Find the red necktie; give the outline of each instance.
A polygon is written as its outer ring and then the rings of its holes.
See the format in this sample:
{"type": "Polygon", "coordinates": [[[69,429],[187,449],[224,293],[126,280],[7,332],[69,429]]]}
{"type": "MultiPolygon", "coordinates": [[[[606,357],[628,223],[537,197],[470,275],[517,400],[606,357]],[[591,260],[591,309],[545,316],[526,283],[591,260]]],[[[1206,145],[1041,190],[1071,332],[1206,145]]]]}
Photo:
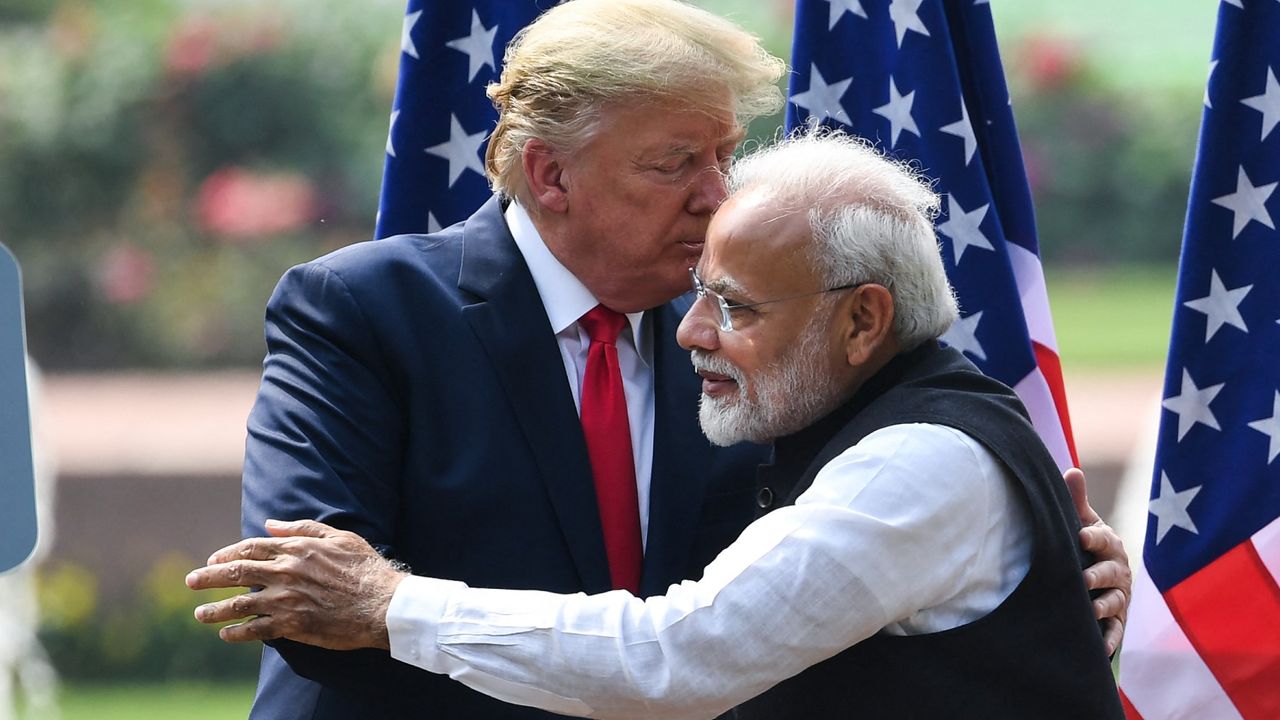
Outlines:
{"type": "Polygon", "coordinates": [[[617,338],[626,321],[624,315],[598,305],[578,321],[591,339],[582,386],[580,416],[591,465],[613,588],[639,593],[643,552],[640,529],[637,490],[626,402],[616,346],[617,338]]]}

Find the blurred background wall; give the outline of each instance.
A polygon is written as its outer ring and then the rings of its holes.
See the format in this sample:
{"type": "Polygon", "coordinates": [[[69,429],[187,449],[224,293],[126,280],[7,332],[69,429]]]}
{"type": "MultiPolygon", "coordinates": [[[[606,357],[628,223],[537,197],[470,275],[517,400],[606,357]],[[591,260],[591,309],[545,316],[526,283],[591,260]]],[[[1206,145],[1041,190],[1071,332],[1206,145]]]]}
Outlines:
{"type": "MultiPolygon", "coordinates": [[[[55,708],[19,698],[18,711],[41,717],[242,717],[251,697],[257,649],[225,646],[189,618],[197,599],[180,579],[212,549],[238,538],[239,466],[247,415],[262,360],[262,310],[275,281],[287,267],[371,236],[400,46],[403,0],[276,0],[0,0],[0,237],[23,265],[30,353],[45,372],[37,433],[56,475],[56,531],[36,572],[43,644],[64,682],[55,708]]],[[[1040,236],[1081,454],[1100,510],[1118,524],[1146,519],[1115,517],[1123,472],[1157,406],[1178,249],[1212,34],[1213,3],[1024,2],[992,0],[1038,213],[1040,236]]],[[[790,56],[791,0],[705,0],[701,3],[755,30],[777,56],[790,56]]],[[[751,143],[774,138],[781,116],[754,123],[751,143]]]]}

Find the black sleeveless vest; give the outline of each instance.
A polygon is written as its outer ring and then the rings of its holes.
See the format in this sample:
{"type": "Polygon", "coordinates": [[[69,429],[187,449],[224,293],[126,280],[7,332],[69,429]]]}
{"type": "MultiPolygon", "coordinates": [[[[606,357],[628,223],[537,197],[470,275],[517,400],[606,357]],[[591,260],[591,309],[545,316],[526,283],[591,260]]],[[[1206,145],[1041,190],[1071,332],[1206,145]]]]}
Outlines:
{"type": "MultiPolygon", "coordinates": [[[[931,342],[897,357],[862,387],[846,405],[804,431],[777,441],[774,464],[760,468],[757,499],[764,512],[793,503],[825,464],[875,430],[900,423],[931,423],[951,426],[978,440],[1010,469],[1025,492],[1034,534],[1031,564],[1027,576],[997,609],[973,623],[938,633],[910,636],[876,635],[798,674],[735,709],[739,720],[858,718],[1001,718],[1072,719],[1123,718],[1117,691],[1081,572],[1088,562],[1077,540],[1079,521],[1055,463],[1034,431],[1019,400],[1009,388],[985,376],[957,351],[931,342]]],[[[947,467],[938,467],[937,482],[947,482],[947,467]]]]}

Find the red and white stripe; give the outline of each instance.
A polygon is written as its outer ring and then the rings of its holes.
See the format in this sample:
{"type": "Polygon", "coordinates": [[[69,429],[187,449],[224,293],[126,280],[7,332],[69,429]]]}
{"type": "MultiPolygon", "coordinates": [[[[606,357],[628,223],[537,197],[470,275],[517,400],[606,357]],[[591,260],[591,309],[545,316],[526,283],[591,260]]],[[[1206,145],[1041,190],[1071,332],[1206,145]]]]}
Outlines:
{"type": "Polygon", "coordinates": [[[1042,267],[1037,255],[1015,243],[1006,243],[1037,364],[1037,368],[1016,384],[1013,388],[1025,405],[1040,436],[1062,470],[1079,465],[1071,428],[1059,355],[1042,267]]]}
{"type": "Polygon", "coordinates": [[[1273,720],[1280,717],[1280,599],[1280,518],[1162,595],[1143,571],[1137,575],[1121,659],[1120,685],[1128,720],[1216,720],[1220,719],[1273,720]]]}

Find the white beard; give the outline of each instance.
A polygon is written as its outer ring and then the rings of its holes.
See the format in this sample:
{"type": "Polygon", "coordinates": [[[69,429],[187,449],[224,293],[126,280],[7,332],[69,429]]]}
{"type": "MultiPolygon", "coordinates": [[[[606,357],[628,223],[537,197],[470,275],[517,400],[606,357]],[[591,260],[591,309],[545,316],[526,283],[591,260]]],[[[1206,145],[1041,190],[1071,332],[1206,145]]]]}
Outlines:
{"type": "Polygon", "coordinates": [[[827,350],[823,323],[811,321],[793,348],[749,379],[741,370],[724,359],[696,349],[690,353],[694,368],[732,378],[738,385],[737,395],[714,398],[703,393],[700,400],[699,417],[702,431],[714,445],[727,446],[744,441],[764,443],[803,429],[827,414],[842,402],[842,396],[835,380],[828,371],[822,357],[827,350]],[[755,391],[755,400],[750,397],[751,385],[755,391]]]}

